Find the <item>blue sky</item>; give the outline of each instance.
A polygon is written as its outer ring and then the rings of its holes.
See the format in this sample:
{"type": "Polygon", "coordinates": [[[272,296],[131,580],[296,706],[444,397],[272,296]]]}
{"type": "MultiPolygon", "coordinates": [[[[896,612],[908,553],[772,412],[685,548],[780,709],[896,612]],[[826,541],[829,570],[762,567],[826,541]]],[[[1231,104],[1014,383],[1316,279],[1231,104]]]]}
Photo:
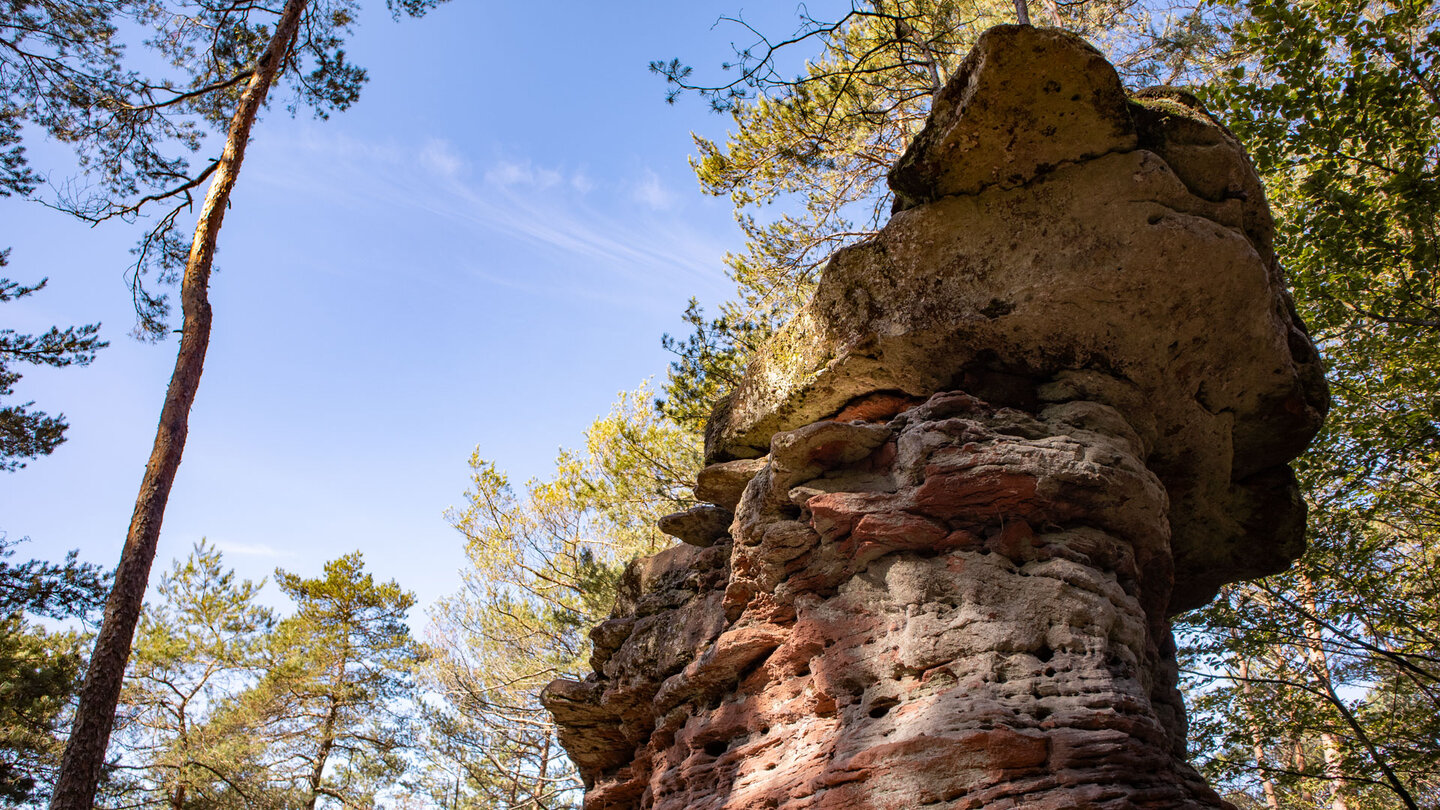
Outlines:
{"type": "MultiPolygon", "coordinates": [[[[222,233],[212,294],[215,329],[185,454],[166,516],[155,576],[203,536],[220,546],[242,577],[265,578],[275,566],[314,575],[326,559],[360,548],[372,570],[415,591],[424,605],[456,588],[462,557],[459,536],[444,523],[442,511],[463,499],[468,455],[475,446],[518,480],[547,474],[559,447],[579,445],[583,428],[623,391],[665,371],[660,334],[684,330],[678,317],[692,294],[713,306],[730,292],[720,258],[740,244],[728,201],[703,197],[686,163],[693,131],[720,137],[729,123],[692,96],[666,106],[663,82],[645,70],[649,60],[678,56],[714,73],[737,31],[712,24],[743,7],[717,2],[562,3],[524,4],[454,0],[423,19],[392,23],[376,3],[368,7],[348,52],[372,77],[356,107],[322,122],[273,110],[259,123],[222,233]]],[[[101,320],[110,345],[88,369],[25,369],[16,396],[70,420],[69,440],[54,454],[0,480],[0,531],[33,541],[20,553],[55,558],[76,547],[85,559],[113,566],[119,553],[174,358],[175,344],[145,345],[126,336],[134,320],[123,275],[136,231],[118,224],[91,229],[32,203],[0,199],[0,244],[13,248],[7,276],[23,282],[50,277],[46,291],[4,308],[4,325],[24,331],[101,320]]],[[[794,27],[793,5],[745,15],[773,30],[794,27]]],[[[33,138],[28,145],[38,169],[59,158],[56,149],[33,138]]]]}

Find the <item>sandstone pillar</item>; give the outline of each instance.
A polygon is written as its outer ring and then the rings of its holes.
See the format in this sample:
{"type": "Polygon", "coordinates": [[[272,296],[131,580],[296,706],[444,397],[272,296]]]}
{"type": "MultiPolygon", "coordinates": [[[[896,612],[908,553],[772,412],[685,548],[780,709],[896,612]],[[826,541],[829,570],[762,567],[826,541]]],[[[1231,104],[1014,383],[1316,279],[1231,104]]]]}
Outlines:
{"type": "Polygon", "coordinates": [[[877,237],[834,256],[811,303],[782,331],[712,418],[697,496],[712,503],[661,524],[689,542],[630,566],[613,617],[593,632],[595,673],[583,682],[555,681],[543,695],[587,784],[586,808],[1159,808],[1224,806],[1185,761],[1185,728],[1168,617],[1206,602],[1221,584],[1282,569],[1303,550],[1304,508],[1288,465],[1319,428],[1328,399],[1318,357],[1295,315],[1271,249],[1271,223],[1260,184],[1237,142],[1188,95],[1161,89],[1126,96],[1113,69],[1087,44],[1059,31],[1005,25],[985,34],[937,101],[929,123],[891,174],[897,213],[877,237]]]}

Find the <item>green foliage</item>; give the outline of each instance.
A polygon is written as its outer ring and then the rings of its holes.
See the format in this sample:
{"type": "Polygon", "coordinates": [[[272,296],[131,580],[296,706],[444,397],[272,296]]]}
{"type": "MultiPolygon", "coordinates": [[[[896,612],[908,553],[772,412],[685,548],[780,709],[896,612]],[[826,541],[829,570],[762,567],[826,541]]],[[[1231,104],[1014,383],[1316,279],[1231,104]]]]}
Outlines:
{"type": "Polygon", "coordinates": [[[444,701],[429,710],[429,743],[433,770],[426,779],[431,794],[466,807],[571,807],[577,798],[578,778],[555,740],[552,720],[536,700],[540,689],[555,677],[582,677],[588,666],[588,631],[610,613],[623,564],[634,557],[658,551],[673,542],[654,528],[659,516],[693,505],[690,489],[701,460],[697,436],[658,415],[650,406],[651,391],[645,387],[623,395],[610,414],[595,421],[587,432],[584,453],[562,452],[551,481],[529,481],[522,496],[516,494],[505,475],[476,452],[471,459],[472,478],[464,509],[452,509],[447,516],[465,538],[470,567],[463,572],[463,590],[437,604],[432,618],[435,655],[424,669],[424,682],[444,701]]]}
{"type": "Polygon", "coordinates": [[[1330,432],[1362,477],[1379,466],[1411,463],[1436,442],[1440,413],[1436,391],[1440,309],[1436,276],[1440,253],[1440,95],[1437,91],[1440,38],[1435,4],[1404,2],[1338,3],[1255,2],[1245,5],[1252,19],[1235,33],[1236,49],[1259,53],[1248,68],[1242,64],[1216,85],[1209,95],[1251,150],[1278,214],[1277,250],[1283,256],[1303,315],[1326,354],[1338,400],[1330,432]]]}
{"type": "Polygon", "coordinates": [[[34,559],[18,564],[8,561],[14,556],[17,543],[0,534],[0,614],[13,615],[25,613],[56,619],[87,616],[102,606],[110,579],[98,565],[78,562],[78,552],[73,550],[67,554],[62,565],[34,559]]]}
{"type": "Polygon", "coordinates": [[[377,794],[393,786],[406,768],[414,694],[410,672],[423,658],[423,648],[412,639],[404,619],[415,598],[393,582],[377,583],[357,552],[326,563],[322,577],[312,579],[277,570],[279,588],[296,603],[294,611],[282,619],[256,601],[263,584],[234,578],[217,549],[203,542],[161,579],[157,602],[146,605],[122,695],[120,722],[110,752],[114,774],[102,804],[111,807],[220,808],[287,808],[327,806],[371,806],[377,794]]]}
{"type": "Polygon", "coordinates": [[[405,769],[404,752],[412,742],[407,707],[412,694],[411,669],[425,657],[422,647],[411,637],[405,618],[416,599],[393,581],[379,583],[365,570],[362,554],[356,552],[326,563],[323,577],[310,579],[276,569],[277,584],[296,604],[295,613],[280,622],[269,642],[266,677],[237,701],[246,718],[240,725],[264,734],[267,744],[265,778],[283,785],[284,806],[370,806],[379,790],[393,784],[405,769]]]}
{"type": "MultiPolygon", "coordinates": [[[[82,97],[96,98],[123,81],[118,61],[119,51],[110,43],[115,31],[112,19],[120,6],[111,0],[72,2],[65,0],[10,0],[0,12],[0,197],[28,196],[40,180],[28,164],[21,141],[22,127],[29,122],[56,134],[71,130],[75,116],[86,114],[75,101],[82,97]]],[[[88,364],[106,343],[97,339],[98,324],[63,329],[53,328],[41,335],[20,334],[11,329],[0,330],[0,398],[10,398],[21,375],[13,370],[16,362],[57,366],[88,364]]],[[[0,405],[0,470],[14,471],[25,466],[23,460],[51,453],[64,440],[65,418],[29,410],[31,403],[0,405]]],[[[32,294],[45,287],[46,279],[30,287],[0,277],[0,304],[32,294]]],[[[0,268],[8,263],[9,249],[0,250],[0,268]]]]}
{"type": "MultiPolygon", "coordinates": [[[[15,384],[22,376],[12,368],[17,363],[61,367],[90,364],[98,350],[109,344],[98,338],[99,323],[61,330],[55,327],[40,335],[23,334],[11,329],[0,329],[0,398],[12,397],[15,384]]],[[[43,412],[29,410],[33,402],[0,405],[0,470],[12,472],[25,466],[24,460],[50,454],[63,440],[67,426],[63,414],[52,417],[43,412]]],[[[44,288],[47,279],[29,287],[0,277],[0,303],[6,303],[32,294],[44,288]]],[[[0,267],[5,266],[8,253],[0,250],[0,267]]]]}
{"type": "Polygon", "coordinates": [[[0,804],[20,805],[32,799],[44,799],[43,785],[52,778],[59,760],[64,711],[79,685],[83,638],[75,632],[52,632],[24,619],[18,612],[0,616],[0,804]]]}
{"type": "Polygon", "coordinates": [[[1436,225],[1440,204],[1440,97],[1435,92],[1440,55],[1440,12],[1433,3],[1254,0],[1219,6],[1235,20],[1227,32],[1234,54],[1204,95],[1248,147],[1267,187],[1277,221],[1276,249],[1294,286],[1297,306],[1327,360],[1334,401],[1328,424],[1299,469],[1311,510],[1309,551],[1295,571],[1231,589],[1216,604],[1193,616],[1196,726],[1209,772],[1217,779],[1297,805],[1337,798],[1353,807],[1433,806],[1440,798],[1440,725],[1440,658],[1440,585],[1435,578],[1437,383],[1440,378],[1440,311],[1434,277],[1440,253],[1436,225]]]}
{"type": "Polygon", "coordinates": [[[661,346],[677,356],[671,365],[665,388],[665,397],[656,399],[657,410],[667,418],[697,434],[702,433],[715,403],[731,388],[739,382],[746,360],[769,335],[770,327],[722,315],[714,320],[707,320],[697,299],[692,298],[682,318],[692,331],[688,338],[681,340],[665,334],[661,346]]]}
{"type": "Polygon", "coordinates": [[[224,720],[233,696],[254,683],[264,665],[262,643],[274,625],[270,610],[253,603],[263,584],[235,578],[233,571],[224,568],[220,551],[201,540],[183,563],[178,560],[157,587],[160,602],[148,605],[140,620],[125,683],[119,740],[124,752],[121,783],[113,788],[115,804],[149,806],[224,806],[245,768],[245,746],[235,745],[224,720]]]}
{"type": "Polygon", "coordinates": [[[133,77],[123,72],[119,60],[122,52],[114,40],[116,30],[115,19],[126,5],[116,0],[9,0],[0,14],[0,196],[29,195],[39,180],[26,161],[21,140],[21,126],[30,122],[61,138],[84,127],[81,122],[92,113],[90,106],[102,99],[123,97],[133,77]]]}
{"type": "Polygon", "coordinates": [[[51,631],[30,620],[30,616],[57,619],[86,618],[102,604],[109,578],[96,566],[77,562],[77,553],[72,551],[61,565],[33,559],[19,564],[11,563],[17,543],[0,535],[0,804],[20,805],[44,800],[60,756],[60,736],[68,706],[79,685],[84,636],[76,631],[51,631]]]}
{"type": "MultiPolygon", "coordinates": [[[[1434,553],[1372,535],[1368,538],[1348,537],[1350,549],[1314,549],[1294,571],[1256,583],[1227,589],[1219,600],[1191,618],[1193,643],[1187,652],[1192,739],[1199,742],[1204,771],[1219,784],[1256,794],[1270,790],[1286,805],[1303,806],[1337,792],[1355,807],[1427,807],[1440,800],[1440,663],[1434,655],[1440,594],[1433,572],[1434,553]]],[[[1334,540],[1337,534],[1316,532],[1319,543],[1334,540]]]]}

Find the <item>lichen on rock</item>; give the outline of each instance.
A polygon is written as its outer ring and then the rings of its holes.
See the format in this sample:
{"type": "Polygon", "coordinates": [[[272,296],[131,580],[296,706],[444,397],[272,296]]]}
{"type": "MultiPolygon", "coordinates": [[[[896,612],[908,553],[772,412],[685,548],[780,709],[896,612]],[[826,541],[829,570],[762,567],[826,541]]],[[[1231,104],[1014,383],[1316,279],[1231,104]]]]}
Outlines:
{"type": "Polygon", "coordinates": [[[891,174],[897,213],[879,234],[832,257],[808,306],[782,330],[712,417],[698,493],[716,506],[667,518],[667,530],[693,542],[632,565],[612,618],[594,631],[596,672],[586,682],[556,681],[543,695],[585,780],[587,808],[1218,807],[1224,805],[1184,760],[1184,710],[1178,692],[1169,616],[1205,603],[1221,584],[1282,569],[1303,549],[1304,507],[1288,464],[1318,430],[1329,401],[1318,356],[1294,312],[1271,246],[1272,225],[1259,181],[1237,141],[1192,97],[1167,87],[1126,95],[1113,69],[1084,41],[1059,31],[1007,25],[986,32],[936,102],[929,122],[891,174]]]}

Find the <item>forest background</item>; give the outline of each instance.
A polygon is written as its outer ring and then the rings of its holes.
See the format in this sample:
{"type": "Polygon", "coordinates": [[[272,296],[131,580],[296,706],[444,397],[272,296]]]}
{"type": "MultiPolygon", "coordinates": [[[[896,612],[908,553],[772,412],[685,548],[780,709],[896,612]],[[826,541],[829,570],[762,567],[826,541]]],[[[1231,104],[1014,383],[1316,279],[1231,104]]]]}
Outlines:
{"type": "MultiPolygon", "coordinates": [[[[287,120],[276,104],[258,132],[249,176],[270,194],[237,201],[222,247],[217,338],[243,348],[231,366],[214,356],[131,669],[103,801],[106,806],[287,806],[335,803],[462,807],[561,807],[577,801],[576,783],[532,694],[553,676],[584,671],[587,629],[603,617],[622,561],[667,543],[652,519],[689,503],[700,420],[753,346],[805,296],[826,254],[874,229],[889,209],[881,177],[923,118],[930,97],[984,26],[1012,18],[1008,5],[916,1],[809,9],[791,46],[731,54],[732,72],[713,70],[715,38],[746,44],[797,30],[791,14],[724,22],[704,40],[716,9],[662,21],[663,14],[529,16],[449,5],[427,20],[384,31],[366,62],[391,91],[325,123],[287,120]],[[698,67],[663,60],[653,67],[695,112],[707,101],[731,117],[685,118],[701,137],[673,152],[675,130],[624,118],[632,82],[658,112],[658,81],[603,81],[638,31],[648,58],[680,51],[698,67]],[[474,15],[440,33],[461,40],[495,37],[471,99],[457,99],[454,67],[442,73],[416,56],[384,61],[390,36],[415,36],[449,12],[474,15]],[[380,145],[327,132],[354,115],[390,121],[430,100],[424,113],[454,133],[380,145]],[[452,450],[478,440],[469,491],[442,533],[426,533],[430,515],[385,516],[376,503],[429,504],[461,488],[452,450]],[[623,395],[578,443],[564,433],[608,407],[598,394],[622,382],[664,369],[655,334],[678,356],[663,382],[623,395]],[[536,42],[604,30],[616,45],[578,71],[536,42]],[[535,150],[480,162],[461,149],[475,120],[526,132],[491,148],[535,150]],[[694,170],[714,200],[680,193],[678,155],[699,148],[694,170]],[[633,162],[627,175],[593,149],[607,132],[607,120],[633,162]],[[546,470],[526,441],[575,446],[546,470]],[[225,573],[237,561],[245,578],[272,576],[286,600],[225,573]],[[204,535],[216,536],[163,576],[163,561],[204,535]],[[406,588],[427,588],[429,626],[421,627],[406,588]],[[714,222],[738,213],[743,244],[714,222]],[[689,294],[710,305],[675,321],[689,294]],[[322,660],[314,651],[339,648],[355,655],[322,660]],[[428,541],[464,558],[422,553],[428,541]],[[425,227],[440,219],[454,242],[425,227]],[[452,110],[483,112],[445,124],[452,110]]],[[[1228,591],[1215,606],[1185,619],[1193,746],[1206,770],[1242,806],[1423,807],[1437,803],[1440,605],[1434,541],[1437,138],[1436,7],[1422,3],[1258,2],[1180,7],[1038,3],[1032,14],[1092,37],[1132,84],[1189,83],[1251,148],[1281,222],[1278,244],[1302,310],[1330,364],[1337,403],[1328,429],[1302,469],[1312,507],[1312,550],[1294,572],[1228,591]]],[[[19,560],[80,546],[85,558],[109,565],[132,480],[117,468],[138,462],[167,356],[108,332],[112,343],[87,370],[27,371],[22,397],[68,411],[71,442],[7,480],[6,529],[19,560]],[[88,384],[115,355],[147,358],[88,384]]],[[[130,232],[106,241],[61,233],[60,214],[6,201],[12,276],[34,283],[21,259],[43,256],[53,286],[18,300],[20,333],[95,319],[107,277],[119,277],[130,232]],[[66,265],[91,268],[68,282],[66,265]]],[[[11,773],[43,776],[13,781],[16,800],[41,801],[80,644],[37,623],[65,611],[33,593],[9,602],[8,648],[56,662],[34,715],[7,721],[11,773]]],[[[98,571],[51,569],[52,580],[85,591],[98,571]]],[[[64,149],[29,138],[32,162],[63,159],[64,149]]]]}

